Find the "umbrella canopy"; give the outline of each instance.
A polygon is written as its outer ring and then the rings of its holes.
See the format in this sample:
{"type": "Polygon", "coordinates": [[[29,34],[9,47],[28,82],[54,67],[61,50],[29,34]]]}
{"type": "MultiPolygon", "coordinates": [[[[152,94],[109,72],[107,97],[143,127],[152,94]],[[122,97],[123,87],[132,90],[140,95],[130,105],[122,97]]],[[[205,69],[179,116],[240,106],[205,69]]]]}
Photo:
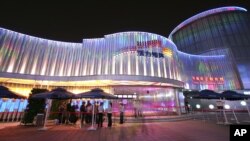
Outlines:
{"type": "Polygon", "coordinates": [[[186,98],[191,98],[192,97],[199,96],[199,94],[200,96],[199,91],[193,90],[195,91],[184,91],[183,93],[186,98]]]}
{"type": "Polygon", "coordinates": [[[242,94],[236,92],[231,90],[229,90],[222,92],[221,95],[222,98],[228,100],[240,100],[249,99],[250,97],[250,96],[242,94]]]}
{"type": "Polygon", "coordinates": [[[211,90],[203,90],[199,92],[201,94],[197,96],[192,97],[194,98],[201,99],[221,99],[221,95],[220,94],[215,92],[211,90]]]}
{"type": "Polygon", "coordinates": [[[117,97],[111,94],[104,92],[102,89],[96,88],[94,89],[93,89],[90,91],[81,93],[76,95],[76,98],[89,98],[94,99],[94,98],[109,99],[117,99],[117,97]]]}
{"type": "MultiPolygon", "coordinates": [[[[94,89],[93,89],[90,91],[81,93],[75,96],[77,97],[74,98],[88,98],[93,99],[97,98],[106,99],[117,99],[117,97],[111,94],[104,92],[102,89],[96,88],[94,89]]],[[[94,112],[95,110],[93,105],[92,108],[92,123],[90,128],[87,129],[90,130],[96,130],[96,128],[94,126],[94,112]]]]}
{"type": "Polygon", "coordinates": [[[231,90],[227,90],[225,92],[224,90],[221,94],[229,95],[236,94],[240,94],[236,92],[231,90]]]}
{"type": "Polygon", "coordinates": [[[76,96],[72,93],[67,91],[66,89],[62,88],[55,88],[57,89],[53,89],[52,91],[36,94],[31,96],[31,98],[36,99],[70,99],[75,97],[76,96]]]}
{"type": "Polygon", "coordinates": [[[72,93],[67,91],[66,89],[62,88],[59,87],[59,88],[54,89],[48,92],[45,92],[37,94],[31,96],[32,99],[48,99],[48,108],[46,108],[46,112],[44,122],[44,127],[38,130],[47,130],[46,123],[47,125],[47,119],[50,112],[51,100],[52,99],[70,99],[75,97],[76,96],[72,93]]]}
{"type": "Polygon", "coordinates": [[[13,98],[20,99],[24,99],[27,97],[23,96],[22,96],[16,93],[17,92],[10,91],[7,87],[3,86],[0,86],[0,98],[13,98]]]}

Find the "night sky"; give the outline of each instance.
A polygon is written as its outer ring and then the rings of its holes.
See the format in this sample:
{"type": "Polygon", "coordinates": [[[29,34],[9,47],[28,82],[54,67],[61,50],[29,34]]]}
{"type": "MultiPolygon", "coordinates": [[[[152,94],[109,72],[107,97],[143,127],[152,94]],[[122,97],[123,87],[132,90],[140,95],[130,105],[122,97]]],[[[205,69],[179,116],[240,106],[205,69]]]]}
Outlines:
{"type": "Polygon", "coordinates": [[[147,0],[141,1],[135,0],[120,2],[120,0],[112,1],[108,1],[100,0],[100,2],[89,0],[87,2],[75,3],[37,3],[14,2],[0,3],[0,27],[27,34],[34,36],[55,40],[71,42],[81,42],[83,38],[97,38],[102,37],[107,34],[126,31],[144,31],[159,34],[167,37],[172,30],[181,22],[194,15],[207,10],[224,6],[240,6],[250,10],[250,4],[249,0],[170,0],[159,1],[157,0],[147,0]]]}

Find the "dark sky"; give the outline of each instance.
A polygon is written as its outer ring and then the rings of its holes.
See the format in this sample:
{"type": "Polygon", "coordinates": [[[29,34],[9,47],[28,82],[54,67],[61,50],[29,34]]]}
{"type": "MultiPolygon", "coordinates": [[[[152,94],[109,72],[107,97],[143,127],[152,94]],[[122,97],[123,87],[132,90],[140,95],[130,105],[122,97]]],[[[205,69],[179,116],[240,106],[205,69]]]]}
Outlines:
{"type": "Polygon", "coordinates": [[[102,37],[106,34],[125,31],[142,31],[160,34],[167,37],[172,30],[180,23],[190,17],[201,12],[214,8],[225,6],[241,6],[250,10],[250,4],[249,0],[161,0],[163,1],[155,0],[145,0],[141,1],[135,0],[129,0],[122,2],[120,0],[112,1],[108,1],[100,0],[100,2],[89,0],[87,2],[75,3],[36,3],[24,3],[24,1],[18,2],[10,2],[0,3],[0,27],[35,36],[55,40],[71,42],[81,42],[83,38],[91,38],[102,37]]]}

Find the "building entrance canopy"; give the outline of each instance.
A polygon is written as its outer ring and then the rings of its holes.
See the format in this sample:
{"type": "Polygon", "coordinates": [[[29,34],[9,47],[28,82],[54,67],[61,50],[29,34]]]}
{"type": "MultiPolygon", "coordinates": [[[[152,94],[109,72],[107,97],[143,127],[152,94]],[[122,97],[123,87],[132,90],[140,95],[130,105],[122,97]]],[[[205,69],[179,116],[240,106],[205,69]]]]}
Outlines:
{"type": "Polygon", "coordinates": [[[31,84],[43,85],[64,86],[110,86],[115,85],[113,86],[120,85],[145,85],[164,86],[183,87],[184,83],[180,81],[166,78],[159,78],[147,76],[127,75],[103,75],[75,77],[71,77],[51,76],[41,76],[17,74],[0,73],[0,81],[3,82],[10,83],[31,84]]]}

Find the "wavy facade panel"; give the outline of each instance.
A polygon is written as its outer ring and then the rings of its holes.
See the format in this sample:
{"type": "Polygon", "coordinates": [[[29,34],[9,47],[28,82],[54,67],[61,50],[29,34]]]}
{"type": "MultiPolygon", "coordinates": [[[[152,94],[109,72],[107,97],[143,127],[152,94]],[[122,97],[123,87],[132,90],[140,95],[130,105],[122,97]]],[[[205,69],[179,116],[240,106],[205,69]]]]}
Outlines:
{"type": "MultiPolygon", "coordinates": [[[[39,81],[44,85],[44,81],[51,85],[55,84],[57,86],[61,84],[64,86],[69,85],[82,85],[86,82],[97,80],[107,81],[109,83],[101,84],[97,86],[122,85],[141,85],[146,84],[160,86],[162,85],[169,86],[183,87],[184,82],[187,88],[194,89],[202,89],[206,88],[219,90],[224,89],[238,89],[241,87],[237,75],[237,73],[232,62],[228,60],[228,54],[223,55],[213,54],[209,56],[194,55],[188,54],[178,51],[174,43],[165,37],[155,34],[144,32],[124,32],[106,35],[102,38],[90,39],[83,39],[82,43],[70,43],[43,39],[26,35],[5,29],[1,29],[0,34],[0,76],[4,82],[8,78],[18,80],[23,83],[31,84],[33,79],[39,81]],[[198,84],[193,79],[193,77],[204,78],[219,78],[223,79],[223,83],[208,83],[204,81],[198,84]],[[27,79],[27,81],[21,81],[21,79],[27,79]]],[[[13,83],[12,81],[6,81],[13,83]]]]}
{"type": "Polygon", "coordinates": [[[54,41],[43,39],[22,34],[15,32],[9,30],[1,29],[0,36],[0,67],[1,65],[0,71],[2,72],[15,73],[37,75],[44,75],[53,76],[57,75],[61,76],[66,75],[64,76],[76,75],[76,66],[71,64],[78,64],[79,59],[76,58],[81,58],[82,44],[76,43],[70,43],[54,41]]]}
{"type": "Polygon", "coordinates": [[[1,45],[0,52],[0,64],[1,66],[0,71],[3,72],[25,74],[35,75],[58,76],[78,76],[101,75],[141,75],[146,76],[161,77],[180,80],[179,75],[175,61],[176,53],[175,55],[176,46],[166,38],[158,35],[144,32],[128,32],[106,35],[105,38],[89,39],[83,39],[83,43],[71,43],[48,40],[17,33],[9,30],[1,29],[0,41],[1,45]]]}

